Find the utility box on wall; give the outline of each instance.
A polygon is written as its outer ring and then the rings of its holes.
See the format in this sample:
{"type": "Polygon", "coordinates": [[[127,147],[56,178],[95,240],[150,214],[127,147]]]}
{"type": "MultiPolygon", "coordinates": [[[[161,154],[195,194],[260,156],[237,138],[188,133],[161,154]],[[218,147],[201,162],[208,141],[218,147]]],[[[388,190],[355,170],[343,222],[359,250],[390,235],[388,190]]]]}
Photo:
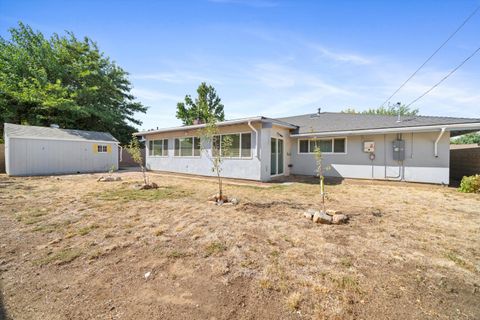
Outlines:
{"type": "Polygon", "coordinates": [[[406,160],[405,159],[405,141],[403,140],[394,140],[393,143],[393,160],[400,161],[406,160]]]}

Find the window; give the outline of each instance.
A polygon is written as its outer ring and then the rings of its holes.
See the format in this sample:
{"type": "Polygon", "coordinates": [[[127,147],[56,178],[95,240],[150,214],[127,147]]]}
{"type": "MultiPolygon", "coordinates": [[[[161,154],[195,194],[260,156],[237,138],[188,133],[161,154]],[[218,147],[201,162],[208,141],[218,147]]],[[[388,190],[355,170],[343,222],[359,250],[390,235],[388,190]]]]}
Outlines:
{"type": "Polygon", "coordinates": [[[188,137],[184,138],[175,138],[174,141],[174,156],[191,157],[193,156],[198,157],[201,155],[200,138],[198,137],[188,137]]]}
{"type": "Polygon", "coordinates": [[[161,139],[159,140],[149,140],[149,156],[168,156],[168,139],[161,139]]]}
{"type": "Polygon", "coordinates": [[[97,152],[100,153],[107,153],[108,150],[107,145],[98,145],[97,148],[97,152]]]}
{"type": "Polygon", "coordinates": [[[336,138],[332,139],[303,139],[299,140],[299,147],[298,153],[303,154],[314,153],[316,148],[320,148],[321,153],[346,153],[346,138],[336,138]]]}
{"type": "Polygon", "coordinates": [[[299,140],[299,149],[300,147],[299,153],[308,153],[309,151],[309,140],[299,140]]]}
{"type": "Polygon", "coordinates": [[[215,136],[213,140],[213,148],[212,152],[215,154],[220,151],[224,157],[235,158],[249,158],[252,156],[251,149],[251,133],[238,133],[234,134],[230,134],[215,136]]]}
{"type": "Polygon", "coordinates": [[[346,151],[345,145],[346,146],[345,142],[345,138],[340,138],[342,139],[334,139],[334,152],[337,153],[345,153],[346,151]]]}

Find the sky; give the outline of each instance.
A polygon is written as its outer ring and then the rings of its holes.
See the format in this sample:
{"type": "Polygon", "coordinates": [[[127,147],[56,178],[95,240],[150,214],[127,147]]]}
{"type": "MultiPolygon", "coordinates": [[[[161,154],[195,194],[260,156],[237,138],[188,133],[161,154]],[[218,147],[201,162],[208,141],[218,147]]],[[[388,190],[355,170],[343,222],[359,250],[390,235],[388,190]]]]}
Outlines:
{"type": "MultiPolygon", "coordinates": [[[[71,31],[78,37],[88,36],[97,42],[102,51],[130,74],[134,96],[149,108],[146,114],[136,115],[143,123],[139,129],[176,126],[182,123],[175,117],[176,105],[187,94],[196,95],[196,88],[203,81],[214,86],[223,102],[227,119],[255,116],[279,117],[325,111],[336,112],[349,108],[363,110],[380,106],[440,45],[480,4],[480,0],[472,0],[308,1],[254,0],[116,1],[48,1],[0,0],[0,36],[9,39],[8,30],[20,21],[47,35],[71,31]]],[[[421,115],[430,115],[480,118],[480,52],[436,89],[412,106],[419,109],[421,115]]],[[[436,83],[480,46],[480,10],[463,28],[391,101],[408,104],[436,83]]]]}

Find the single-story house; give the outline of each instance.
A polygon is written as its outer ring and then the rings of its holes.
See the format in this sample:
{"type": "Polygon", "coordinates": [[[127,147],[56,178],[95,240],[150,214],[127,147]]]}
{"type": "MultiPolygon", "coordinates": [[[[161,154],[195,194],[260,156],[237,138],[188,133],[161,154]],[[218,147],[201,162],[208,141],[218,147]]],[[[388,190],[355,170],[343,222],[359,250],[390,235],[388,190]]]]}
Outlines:
{"type": "MultiPolygon", "coordinates": [[[[229,136],[232,143],[229,157],[224,160],[222,174],[226,177],[268,181],[280,176],[297,175],[315,175],[317,166],[314,151],[317,147],[321,148],[325,176],[353,178],[393,180],[445,184],[449,184],[449,153],[450,137],[480,129],[480,119],[421,116],[392,116],[323,112],[275,119],[262,116],[218,122],[220,136],[229,136]]],[[[136,134],[145,138],[147,151],[146,162],[147,169],[202,175],[213,175],[211,163],[204,152],[211,152],[211,147],[201,148],[200,131],[206,124],[191,125],[140,132],[136,134]]]]}
{"type": "Polygon", "coordinates": [[[57,126],[47,127],[20,125],[4,123],[5,157],[6,174],[13,176],[19,176],[42,175],[107,171],[111,169],[117,170],[119,159],[119,141],[113,137],[110,133],[67,129],[62,129],[57,126]]]}

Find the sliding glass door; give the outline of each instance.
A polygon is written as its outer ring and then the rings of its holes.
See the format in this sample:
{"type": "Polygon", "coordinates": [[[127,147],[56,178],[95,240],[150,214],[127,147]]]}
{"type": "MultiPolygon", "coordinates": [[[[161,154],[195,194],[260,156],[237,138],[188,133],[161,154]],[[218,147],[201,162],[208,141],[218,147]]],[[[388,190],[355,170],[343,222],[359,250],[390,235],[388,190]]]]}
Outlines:
{"type": "Polygon", "coordinates": [[[283,139],[271,138],[271,175],[282,175],[284,172],[284,143],[283,139]]]}

